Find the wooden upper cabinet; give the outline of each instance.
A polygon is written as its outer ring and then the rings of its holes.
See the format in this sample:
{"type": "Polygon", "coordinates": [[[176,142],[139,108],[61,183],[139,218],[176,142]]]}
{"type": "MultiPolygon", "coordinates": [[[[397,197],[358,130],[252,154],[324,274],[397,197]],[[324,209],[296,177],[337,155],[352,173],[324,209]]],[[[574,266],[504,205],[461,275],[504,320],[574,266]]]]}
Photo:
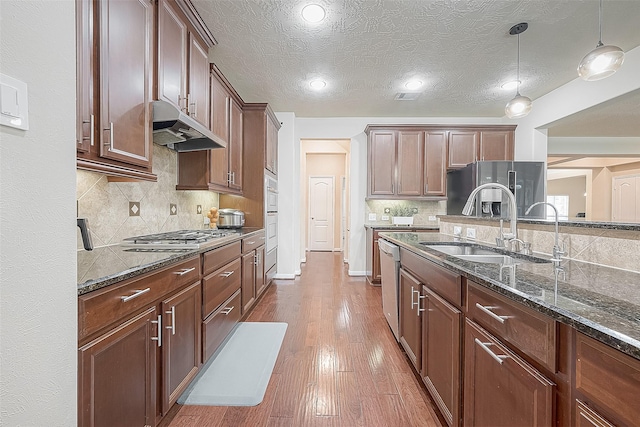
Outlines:
{"type": "Polygon", "coordinates": [[[242,192],[243,184],[243,114],[241,106],[234,99],[230,99],[229,110],[229,131],[228,160],[229,170],[231,173],[229,183],[229,187],[242,192]]]}
{"type": "Polygon", "coordinates": [[[196,33],[191,32],[189,35],[189,81],[187,109],[189,115],[209,129],[210,123],[209,111],[210,105],[209,78],[210,74],[209,70],[208,47],[200,38],[196,33]]]}
{"type": "Polygon", "coordinates": [[[396,151],[396,135],[395,131],[376,131],[370,132],[369,143],[369,196],[395,196],[396,151]]]}
{"type": "Polygon", "coordinates": [[[448,168],[460,168],[476,161],[476,155],[479,137],[479,131],[457,130],[452,130],[449,132],[448,151],[448,168]]]}
{"type": "Polygon", "coordinates": [[[229,181],[229,152],[230,148],[229,139],[229,107],[230,97],[227,90],[213,72],[210,77],[211,97],[211,129],[213,133],[227,143],[227,148],[210,150],[210,175],[209,183],[218,186],[222,189],[228,187],[229,181]]]}
{"type": "Polygon", "coordinates": [[[186,111],[187,79],[187,50],[188,28],[184,17],[174,5],[165,0],[160,0],[158,5],[158,99],[171,103],[181,110],[186,111]]]}
{"type": "Polygon", "coordinates": [[[513,139],[514,134],[513,130],[484,130],[480,132],[480,139],[477,160],[481,161],[504,160],[513,160],[514,156],[514,143],[513,139]]]}
{"type": "Polygon", "coordinates": [[[446,165],[447,143],[447,131],[427,131],[425,134],[424,155],[423,180],[423,194],[426,196],[446,196],[446,165]]]}
{"type": "Polygon", "coordinates": [[[397,196],[421,196],[423,187],[423,160],[424,138],[424,131],[399,131],[397,139],[397,196]]]}
{"type": "Polygon", "coordinates": [[[278,146],[278,132],[280,127],[280,123],[274,123],[273,119],[269,116],[267,120],[266,150],[265,163],[265,168],[269,171],[276,175],[278,170],[277,166],[278,146]]]}
{"type": "Polygon", "coordinates": [[[78,131],[77,144],[79,169],[92,170],[110,175],[148,180],[158,179],[151,172],[152,132],[152,76],[153,62],[154,8],[152,0],[102,0],[93,2],[81,0],[78,4],[78,43],[78,131]]]}

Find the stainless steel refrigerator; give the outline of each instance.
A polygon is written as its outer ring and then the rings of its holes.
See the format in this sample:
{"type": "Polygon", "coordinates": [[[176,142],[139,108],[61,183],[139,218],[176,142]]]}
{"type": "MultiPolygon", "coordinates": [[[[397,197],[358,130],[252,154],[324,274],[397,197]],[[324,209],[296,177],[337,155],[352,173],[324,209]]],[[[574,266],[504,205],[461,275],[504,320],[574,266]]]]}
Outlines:
{"type": "MultiPolygon", "coordinates": [[[[544,175],[545,167],[544,162],[510,161],[482,161],[469,164],[465,167],[447,172],[447,215],[460,215],[470,193],[479,185],[486,183],[500,183],[509,188],[515,196],[518,212],[518,218],[523,218],[525,212],[532,204],[546,200],[544,175]]],[[[477,217],[489,217],[506,218],[510,217],[508,196],[499,189],[484,189],[476,196],[475,213],[477,217]]],[[[545,219],[545,205],[535,207],[526,218],[545,219]]]]}

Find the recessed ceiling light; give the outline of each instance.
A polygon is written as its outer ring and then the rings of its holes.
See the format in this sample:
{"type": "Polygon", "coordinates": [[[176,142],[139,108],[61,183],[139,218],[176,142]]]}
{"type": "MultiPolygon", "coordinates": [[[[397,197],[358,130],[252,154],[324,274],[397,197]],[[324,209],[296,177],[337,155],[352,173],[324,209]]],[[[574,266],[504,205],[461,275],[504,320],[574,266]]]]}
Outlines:
{"type": "Polygon", "coordinates": [[[416,90],[422,87],[423,83],[422,81],[416,79],[408,81],[405,85],[405,87],[410,90],[416,90]]]}
{"type": "Polygon", "coordinates": [[[325,17],[325,10],[320,5],[314,4],[309,4],[302,9],[302,15],[304,19],[308,22],[315,23],[322,21],[325,17]]]}
{"type": "Polygon", "coordinates": [[[314,79],[309,83],[312,88],[318,90],[323,88],[326,86],[326,82],[324,80],[320,79],[314,79]]]}
{"type": "Polygon", "coordinates": [[[512,90],[516,89],[521,82],[517,80],[513,80],[505,83],[501,85],[501,88],[505,90],[512,90]]]}

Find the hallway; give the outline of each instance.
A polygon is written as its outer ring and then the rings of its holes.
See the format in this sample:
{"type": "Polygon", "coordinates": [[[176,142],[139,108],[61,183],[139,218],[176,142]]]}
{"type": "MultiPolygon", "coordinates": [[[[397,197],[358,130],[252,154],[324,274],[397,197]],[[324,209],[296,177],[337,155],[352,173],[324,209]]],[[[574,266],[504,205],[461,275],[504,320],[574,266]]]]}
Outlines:
{"type": "Polygon", "coordinates": [[[309,252],[301,276],[291,281],[274,281],[247,320],[255,322],[265,321],[288,322],[288,329],[269,384],[263,402],[255,407],[174,406],[162,422],[160,427],[197,426],[296,426],[386,426],[441,426],[428,396],[410,367],[410,363],[395,340],[382,314],[380,288],[371,287],[363,277],[349,277],[340,252],[309,252]]]}

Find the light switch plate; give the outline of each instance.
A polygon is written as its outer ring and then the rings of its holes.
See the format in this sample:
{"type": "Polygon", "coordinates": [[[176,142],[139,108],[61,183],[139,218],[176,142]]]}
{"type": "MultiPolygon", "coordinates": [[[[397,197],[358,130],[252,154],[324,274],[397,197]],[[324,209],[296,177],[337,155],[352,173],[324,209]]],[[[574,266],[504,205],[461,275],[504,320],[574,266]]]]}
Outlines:
{"type": "Polygon", "coordinates": [[[377,214],[375,213],[369,213],[368,218],[369,221],[376,221],[377,219],[377,214]]]}
{"type": "Polygon", "coordinates": [[[437,217],[432,215],[429,216],[429,221],[436,221],[437,219],[437,217]]]}
{"type": "Polygon", "coordinates": [[[0,73],[0,124],[11,127],[23,130],[29,130],[28,113],[28,107],[27,84],[9,76],[0,73]]]}
{"type": "Polygon", "coordinates": [[[475,228],[467,228],[466,231],[466,237],[469,239],[475,239],[476,237],[476,232],[475,228]]]}
{"type": "Polygon", "coordinates": [[[453,231],[454,235],[457,236],[461,236],[462,230],[463,229],[459,226],[454,226],[453,231]]]}

